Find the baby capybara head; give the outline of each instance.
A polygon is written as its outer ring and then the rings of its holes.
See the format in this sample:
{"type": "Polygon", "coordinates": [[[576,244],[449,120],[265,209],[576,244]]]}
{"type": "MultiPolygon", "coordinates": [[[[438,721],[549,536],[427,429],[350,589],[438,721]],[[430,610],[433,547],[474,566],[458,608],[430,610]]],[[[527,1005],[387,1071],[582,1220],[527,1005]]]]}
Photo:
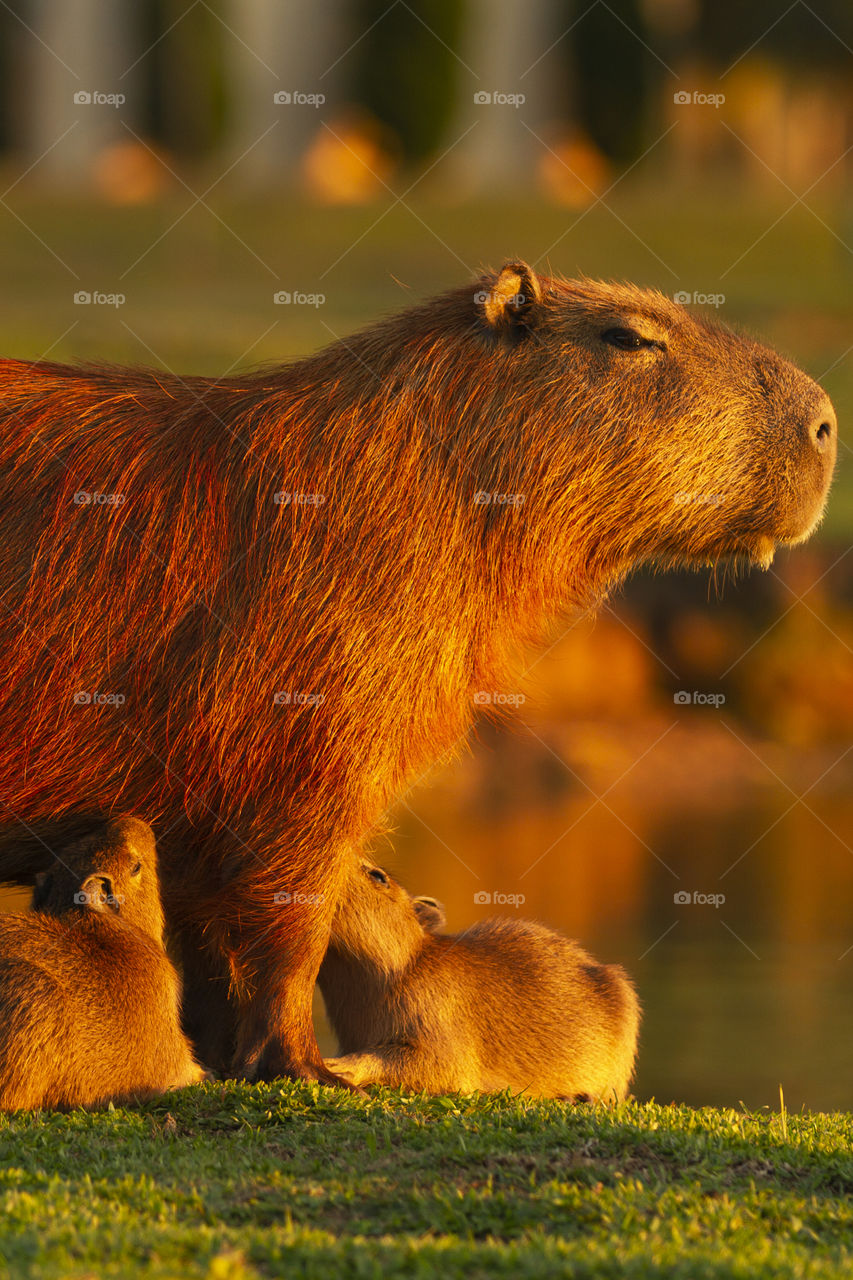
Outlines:
{"type": "Polygon", "coordinates": [[[96,824],[92,831],[57,852],[54,866],[37,877],[32,904],[33,909],[53,915],[62,915],[69,912],[95,912],[124,922],[138,929],[159,943],[163,940],[164,921],[159,889],[156,849],[153,833],[148,824],[132,816],[124,815],[96,824]]]}
{"type": "Polygon", "coordinates": [[[822,516],[836,455],[836,420],[830,400],[812,379],[772,350],[653,291],[629,285],[541,278],[522,262],[482,279],[469,304],[469,333],[494,351],[481,379],[480,457],[467,450],[485,494],[486,519],[506,521],[506,508],[516,503],[519,534],[527,527],[550,558],[558,548],[583,549],[590,576],[611,581],[639,563],[704,564],[735,556],[768,565],[777,545],[806,539],[822,516]],[[496,436],[517,440],[517,447],[496,452],[491,441],[496,436]]]}
{"type": "Polygon", "coordinates": [[[365,859],[355,859],[334,920],[331,937],[331,946],[343,949],[363,963],[385,972],[403,969],[421,947],[425,933],[437,931],[445,923],[442,905],[434,898],[414,898],[384,870],[365,859]]]}

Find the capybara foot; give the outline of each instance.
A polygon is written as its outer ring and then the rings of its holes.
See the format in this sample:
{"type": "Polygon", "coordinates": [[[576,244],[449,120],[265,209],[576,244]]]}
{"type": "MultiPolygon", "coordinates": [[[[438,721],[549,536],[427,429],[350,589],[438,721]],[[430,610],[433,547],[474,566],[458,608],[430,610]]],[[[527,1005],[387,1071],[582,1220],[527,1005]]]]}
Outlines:
{"type": "Polygon", "coordinates": [[[325,1085],[354,1089],[353,1085],[341,1078],[326,1066],[321,1057],[295,1056],[278,1037],[273,1036],[268,1039],[258,1052],[246,1054],[242,1062],[238,1060],[235,1064],[234,1076],[255,1082],[260,1081],[270,1082],[282,1078],[306,1081],[315,1081],[325,1085]]]}

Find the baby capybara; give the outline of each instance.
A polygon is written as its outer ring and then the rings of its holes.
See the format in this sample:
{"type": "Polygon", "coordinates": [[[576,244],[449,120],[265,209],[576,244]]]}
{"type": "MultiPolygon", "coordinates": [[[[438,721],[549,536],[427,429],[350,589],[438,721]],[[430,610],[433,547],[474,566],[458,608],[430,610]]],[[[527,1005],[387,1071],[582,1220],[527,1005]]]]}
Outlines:
{"type": "Polygon", "coordinates": [[[532,921],[499,918],[483,921],[452,937],[434,931],[444,922],[435,899],[414,899],[382,869],[361,861],[352,875],[333,923],[330,946],[319,973],[320,988],[343,1056],[328,1061],[331,1068],[352,1085],[387,1084],[435,1093],[510,1090],[578,1100],[622,1100],[625,1096],[634,1070],[640,1013],[635,991],[622,967],[600,965],[577,944],[532,921]]]}
{"type": "Polygon", "coordinates": [[[0,1110],[71,1107],[142,1098],[199,1081],[206,1075],[193,1059],[180,1025],[179,980],[163,948],[163,918],[158,885],[156,852],[151,829],[141,821],[126,816],[106,823],[58,854],[54,867],[38,877],[31,914],[0,916],[0,1110]]]}
{"type": "Polygon", "coordinates": [[[733,558],[767,565],[777,545],[807,538],[822,513],[836,450],[833,409],[821,387],[774,352],[654,292],[632,286],[541,278],[523,263],[514,263],[281,368],[215,379],[183,379],[163,371],[7,361],[0,363],[0,751],[0,878],[30,883],[86,793],[100,813],[123,807],[148,815],[158,831],[166,912],[185,976],[185,1021],[202,1061],[244,1075],[332,1078],[321,1062],[311,1022],[311,999],[348,863],[397,797],[466,737],[484,692],[511,690],[523,644],[569,612],[590,608],[640,564],[697,566],[733,558]]]}

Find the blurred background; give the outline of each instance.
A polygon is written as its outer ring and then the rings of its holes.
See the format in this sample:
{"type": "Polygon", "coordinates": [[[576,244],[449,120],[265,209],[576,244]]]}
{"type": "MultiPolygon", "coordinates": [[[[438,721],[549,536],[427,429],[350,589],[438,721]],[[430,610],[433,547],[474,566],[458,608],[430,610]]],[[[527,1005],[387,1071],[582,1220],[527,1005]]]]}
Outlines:
{"type": "Polygon", "coordinates": [[[544,272],[637,280],[768,339],[820,380],[836,401],[842,435],[837,479],[824,529],[806,548],[780,554],[771,570],[724,583],[705,574],[637,578],[594,619],[565,620],[546,653],[532,654],[499,728],[484,719],[463,755],[400,803],[394,836],[374,851],[412,890],[442,897],[453,930],[493,912],[529,914],[565,931],[634,974],[646,1009],[637,1093],[661,1101],[777,1107],[780,1082],[789,1108],[853,1106],[853,489],[847,433],[853,398],[853,12],[847,0],[577,0],[9,0],[0,10],[0,347],[9,356],[127,361],[216,376],[306,353],[381,315],[520,256],[544,272]]]}

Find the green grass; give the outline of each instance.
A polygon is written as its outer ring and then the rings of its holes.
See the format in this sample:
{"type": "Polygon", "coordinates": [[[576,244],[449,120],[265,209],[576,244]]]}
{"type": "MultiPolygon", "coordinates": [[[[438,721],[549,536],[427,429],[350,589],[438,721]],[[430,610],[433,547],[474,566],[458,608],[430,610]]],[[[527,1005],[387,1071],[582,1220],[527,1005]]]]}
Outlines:
{"type": "Polygon", "coordinates": [[[853,1249],[853,1116],[841,1115],[784,1116],[630,1103],[612,1110],[507,1097],[424,1099],[385,1089],[366,1099],[312,1086],[211,1084],[132,1110],[0,1118],[0,1274],[20,1277],[146,1276],[240,1280],[250,1277],[510,1277],[531,1276],[822,1277],[849,1274],[853,1249]]]}

